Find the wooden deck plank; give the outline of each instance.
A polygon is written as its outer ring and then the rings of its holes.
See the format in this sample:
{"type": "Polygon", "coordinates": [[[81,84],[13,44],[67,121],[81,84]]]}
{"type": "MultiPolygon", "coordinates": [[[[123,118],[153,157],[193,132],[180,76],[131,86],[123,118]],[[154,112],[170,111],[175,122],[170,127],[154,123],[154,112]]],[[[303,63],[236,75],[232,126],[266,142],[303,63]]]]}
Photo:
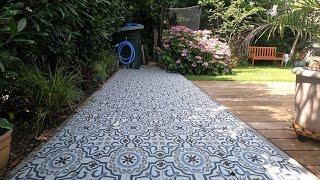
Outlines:
{"type": "Polygon", "coordinates": [[[286,151],[289,155],[302,164],[305,164],[307,166],[320,166],[320,151],[286,151]]]}
{"type": "Polygon", "coordinates": [[[288,111],[292,111],[292,109],[285,106],[281,106],[271,105],[267,107],[266,106],[258,105],[240,105],[242,106],[236,105],[228,105],[230,106],[226,106],[228,107],[234,111],[252,111],[253,108],[255,111],[259,111],[260,110],[264,111],[268,109],[268,110],[277,112],[282,113],[280,112],[287,113],[288,111]]]}
{"type": "Polygon", "coordinates": [[[287,102],[281,101],[283,102],[275,101],[268,101],[264,102],[260,101],[258,102],[254,102],[246,100],[241,101],[231,100],[232,101],[224,100],[222,98],[221,103],[222,101],[224,105],[232,107],[235,106],[239,107],[244,106],[267,106],[284,107],[288,107],[292,106],[293,102],[289,101],[287,102]]]}
{"type": "Polygon", "coordinates": [[[293,129],[291,123],[289,122],[246,122],[255,129],[260,130],[267,130],[265,129],[274,130],[288,130],[293,129]]]}
{"type": "Polygon", "coordinates": [[[273,114],[263,116],[261,115],[248,115],[244,114],[242,115],[237,115],[239,118],[247,122],[291,122],[291,117],[278,117],[275,115],[271,115],[273,114]]]}
{"type": "Polygon", "coordinates": [[[310,152],[315,151],[320,151],[320,143],[312,141],[310,141],[302,142],[296,139],[271,139],[271,141],[283,150],[288,151],[307,151],[309,150],[310,152]]]}
{"type": "Polygon", "coordinates": [[[296,139],[296,136],[294,130],[272,130],[269,129],[265,130],[258,130],[259,132],[269,139],[296,139]]]}
{"type": "MultiPolygon", "coordinates": [[[[217,98],[219,97],[214,97],[214,95],[211,96],[217,101],[223,102],[227,101],[231,102],[240,103],[244,101],[246,102],[259,103],[270,103],[275,102],[280,103],[289,102],[292,106],[294,101],[287,98],[281,98],[277,99],[271,98],[269,99],[264,97],[260,98],[256,97],[252,98],[234,97],[236,98],[227,97],[223,97],[217,98]]],[[[209,94],[210,96],[210,93],[209,94]]]]}

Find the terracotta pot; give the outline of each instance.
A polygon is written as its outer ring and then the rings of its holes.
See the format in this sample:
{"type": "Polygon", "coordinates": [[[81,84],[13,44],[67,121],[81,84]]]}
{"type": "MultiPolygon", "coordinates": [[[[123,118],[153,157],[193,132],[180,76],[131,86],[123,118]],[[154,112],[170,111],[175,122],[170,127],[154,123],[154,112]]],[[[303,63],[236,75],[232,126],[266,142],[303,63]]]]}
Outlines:
{"type": "Polygon", "coordinates": [[[6,166],[8,162],[10,155],[10,148],[11,138],[12,130],[9,130],[4,134],[0,136],[0,174],[1,176],[4,172],[6,166]]]}

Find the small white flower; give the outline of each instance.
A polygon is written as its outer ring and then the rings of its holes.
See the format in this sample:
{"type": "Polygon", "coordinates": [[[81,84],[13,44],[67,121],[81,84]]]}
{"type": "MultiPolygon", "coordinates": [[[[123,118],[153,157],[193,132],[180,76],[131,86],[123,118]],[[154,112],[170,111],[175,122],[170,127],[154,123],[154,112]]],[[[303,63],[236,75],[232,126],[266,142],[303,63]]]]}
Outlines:
{"type": "Polygon", "coordinates": [[[277,10],[278,6],[279,5],[273,5],[273,7],[267,11],[267,15],[268,14],[272,16],[277,16],[278,14],[277,10]]]}

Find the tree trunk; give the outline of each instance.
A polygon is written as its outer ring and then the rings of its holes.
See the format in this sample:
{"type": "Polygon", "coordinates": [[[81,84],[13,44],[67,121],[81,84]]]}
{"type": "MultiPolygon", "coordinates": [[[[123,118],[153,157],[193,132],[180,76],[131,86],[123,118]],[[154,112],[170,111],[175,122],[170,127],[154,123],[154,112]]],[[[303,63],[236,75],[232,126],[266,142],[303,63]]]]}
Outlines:
{"type": "Polygon", "coordinates": [[[164,27],[163,23],[165,16],[166,13],[169,5],[165,4],[162,6],[162,8],[160,16],[160,21],[159,30],[158,43],[159,47],[162,47],[162,36],[164,27]]]}
{"type": "Polygon", "coordinates": [[[289,56],[289,60],[292,60],[292,58],[294,54],[296,47],[297,44],[300,37],[300,33],[297,33],[296,39],[295,40],[292,46],[289,56]]]}

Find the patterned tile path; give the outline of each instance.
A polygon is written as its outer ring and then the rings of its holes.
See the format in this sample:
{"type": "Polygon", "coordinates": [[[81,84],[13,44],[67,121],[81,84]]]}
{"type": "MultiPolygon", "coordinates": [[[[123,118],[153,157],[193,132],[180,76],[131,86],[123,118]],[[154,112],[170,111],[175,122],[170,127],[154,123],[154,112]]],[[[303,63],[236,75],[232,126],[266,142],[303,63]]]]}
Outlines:
{"type": "Polygon", "coordinates": [[[179,180],[190,179],[316,179],[312,174],[266,140],[259,136],[251,128],[228,112],[224,110],[206,94],[180,75],[167,73],[161,70],[152,68],[137,70],[121,70],[82,108],[73,116],[71,120],[24,165],[21,169],[17,171],[13,179],[142,179],[175,179],[179,180]]]}

